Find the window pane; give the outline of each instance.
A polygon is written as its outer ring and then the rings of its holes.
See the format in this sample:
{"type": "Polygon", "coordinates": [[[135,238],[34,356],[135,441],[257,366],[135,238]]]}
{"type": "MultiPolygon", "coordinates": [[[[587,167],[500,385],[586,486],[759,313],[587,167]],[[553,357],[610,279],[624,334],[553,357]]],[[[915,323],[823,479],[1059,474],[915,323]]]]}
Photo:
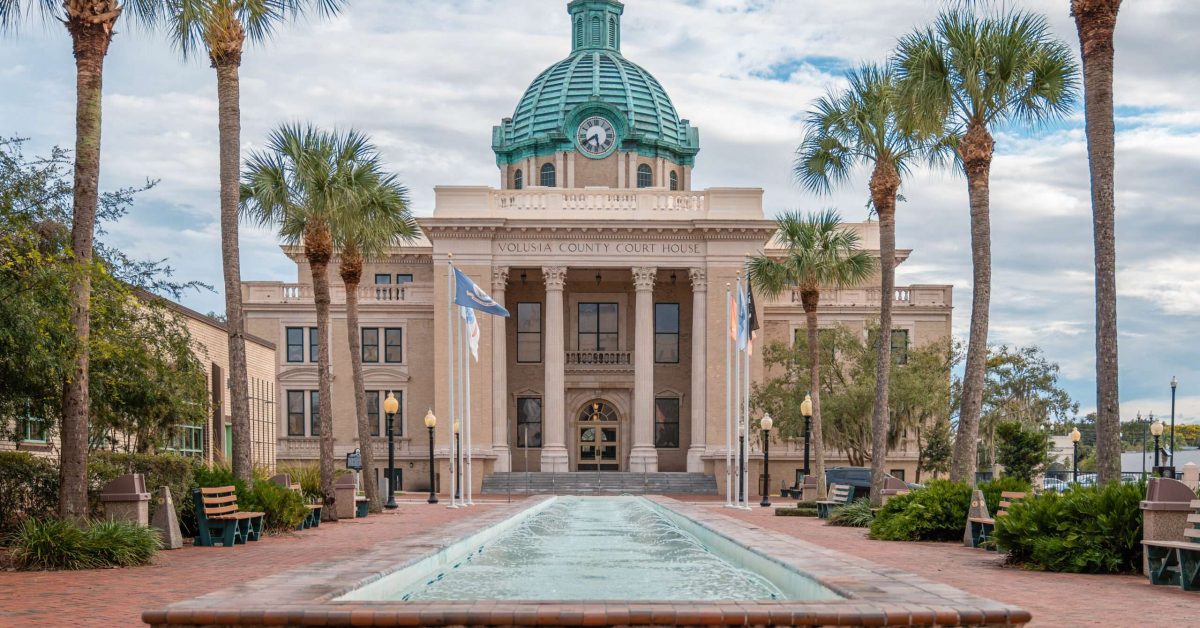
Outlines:
{"type": "Polygon", "coordinates": [[[536,363],[541,361],[541,349],[540,334],[534,333],[519,333],[517,340],[517,358],[518,362],[527,363],[536,363]]]}
{"type": "Polygon", "coordinates": [[[362,362],[367,363],[375,363],[379,362],[379,332],[378,328],[363,328],[361,335],[361,344],[362,362]]]}
{"type": "Polygon", "coordinates": [[[891,349],[893,357],[893,361],[897,364],[907,364],[908,360],[908,330],[893,330],[891,334],[891,349]]]}
{"type": "Polygon", "coordinates": [[[403,362],[402,340],[402,329],[397,328],[385,329],[385,362],[392,363],[399,363],[403,362]]]}
{"type": "Polygon", "coordinates": [[[598,305],[594,303],[580,303],[578,306],[579,313],[578,318],[579,333],[598,332],[598,305]]]}
{"type": "Polygon", "coordinates": [[[671,171],[669,175],[670,185],[670,191],[678,191],[678,176],[675,171],[671,171]]]}
{"type": "Polygon", "coordinates": [[[523,172],[519,169],[514,172],[514,181],[513,188],[519,190],[523,188],[523,172]]]}
{"type": "Polygon", "coordinates": [[[673,303],[659,303],[655,305],[655,333],[679,333],[679,304],[673,303]]]}
{"type": "Polygon", "coordinates": [[[413,274],[396,274],[396,284],[413,283],[413,274]]]}
{"type": "Polygon", "coordinates": [[[380,391],[365,391],[366,409],[367,418],[370,425],[370,435],[375,436],[380,436],[380,391]]]}
{"type": "Polygon", "coordinates": [[[319,342],[318,328],[313,327],[309,329],[309,362],[318,362],[319,342]]]}
{"type": "Polygon", "coordinates": [[[309,391],[310,395],[310,435],[317,436],[321,434],[320,423],[319,391],[309,391]]]}
{"type": "Polygon", "coordinates": [[[540,171],[541,175],[540,185],[546,187],[556,187],[555,167],[551,164],[548,163],[543,165],[540,171]]]}
{"type": "Polygon", "coordinates": [[[288,436],[304,436],[304,420],[305,416],[304,399],[304,391],[299,391],[289,390],[287,393],[287,412],[288,436]]]}
{"type": "Polygon", "coordinates": [[[656,398],[655,403],[655,446],[659,448],[677,448],[679,444],[679,424],[680,402],[679,398],[656,398]]]}
{"type": "Polygon", "coordinates": [[[517,332],[540,332],[541,328],[541,303],[518,303],[518,311],[517,332]]]}
{"type": "Polygon", "coordinates": [[[286,358],[287,362],[304,362],[304,343],[303,328],[295,327],[290,327],[286,329],[286,339],[287,351],[286,358]]]}
{"type": "Polygon", "coordinates": [[[614,303],[603,303],[598,305],[598,331],[605,333],[617,333],[619,329],[619,323],[618,306],[614,303]]]}
{"type": "Polygon", "coordinates": [[[389,285],[392,283],[390,274],[379,273],[374,275],[374,283],[378,285],[389,285]]]}
{"type": "Polygon", "coordinates": [[[655,362],[660,363],[679,363],[679,357],[678,334],[655,334],[655,362]]]}
{"type": "Polygon", "coordinates": [[[643,164],[637,168],[637,187],[640,188],[652,187],[652,171],[649,165],[643,164]]]}
{"type": "Polygon", "coordinates": [[[517,399],[517,446],[534,448],[542,446],[542,437],[541,433],[542,423],[542,415],[541,398],[523,397],[517,399]]]}
{"type": "MultiPolygon", "coordinates": [[[[399,390],[392,391],[398,405],[396,413],[393,418],[393,428],[395,437],[402,437],[405,432],[404,409],[405,409],[404,400],[404,392],[399,390]]],[[[384,396],[386,399],[386,392],[384,396]]]]}
{"type": "Polygon", "coordinates": [[[619,351],[619,338],[618,334],[612,333],[613,334],[603,333],[598,336],[597,350],[602,351],[619,351]]]}

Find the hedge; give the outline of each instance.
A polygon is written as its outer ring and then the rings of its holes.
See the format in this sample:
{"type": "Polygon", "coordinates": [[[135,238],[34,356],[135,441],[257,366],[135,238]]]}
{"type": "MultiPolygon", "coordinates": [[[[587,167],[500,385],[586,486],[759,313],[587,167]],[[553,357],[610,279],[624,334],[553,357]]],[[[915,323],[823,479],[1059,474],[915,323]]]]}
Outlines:
{"type": "Polygon", "coordinates": [[[34,456],[29,452],[0,452],[0,539],[6,538],[20,527],[25,518],[43,519],[53,517],[57,511],[59,479],[57,463],[53,460],[34,456]]]}
{"type": "MultiPolygon", "coordinates": [[[[879,510],[870,526],[870,537],[882,540],[915,541],[949,541],[962,539],[973,489],[970,485],[942,480],[933,480],[924,488],[893,497],[879,510]]],[[[994,481],[980,483],[978,488],[983,491],[990,513],[995,513],[998,506],[1000,494],[1005,491],[1030,492],[1030,485],[1014,478],[1000,478],[994,481]]]]}

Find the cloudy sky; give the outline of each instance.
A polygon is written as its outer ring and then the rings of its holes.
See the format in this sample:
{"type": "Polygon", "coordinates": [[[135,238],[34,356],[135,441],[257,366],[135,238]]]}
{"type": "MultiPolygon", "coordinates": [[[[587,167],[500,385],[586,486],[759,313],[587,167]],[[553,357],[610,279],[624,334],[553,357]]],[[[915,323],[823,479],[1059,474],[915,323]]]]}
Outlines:
{"type": "MultiPolygon", "coordinates": [[[[494,184],[497,177],[490,145],[491,126],[509,114],[535,74],[569,52],[566,0],[352,0],[345,14],[331,21],[288,25],[268,44],[248,50],[242,69],[243,149],[252,151],[278,121],[303,120],[326,126],[354,126],[369,133],[412,191],[418,214],[431,211],[434,184],[494,184]]],[[[660,78],[680,112],[702,131],[694,185],[765,187],[766,211],[836,207],[848,221],[866,219],[865,176],[825,199],[801,191],[790,179],[791,156],[800,138],[800,118],[813,98],[841,84],[843,71],[863,61],[883,60],[900,35],[931,20],[943,4],[938,0],[626,0],[622,52],[660,78]]],[[[1199,4],[1193,0],[1141,0],[1123,4],[1117,36],[1116,87],[1119,323],[1123,414],[1169,411],[1169,379],[1179,376],[1181,414],[1200,417],[1200,253],[1193,248],[1200,234],[1200,112],[1194,96],[1200,92],[1199,4]]],[[[151,178],[161,181],[122,223],[109,226],[109,240],[138,256],[169,259],[181,278],[206,281],[218,291],[188,294],[184,303],[200,311],[223,310],[217,205],[216,99],[213,70],[201,61],[183,62],[161,37],[126,26],[112,44],[105,79],[102,188],[133,185],[151,178]]],[[[1000,130],[992,176],[993,277],[992,342],[1041,346],[1062,367],[1065,385],[1086,411],[1094,407],[1092,236],[1082,113],[1044,130],[1000,130]]],[[[34,20],[22,24],[19,36],[0,39],[0,134],[31,137],[31,152],[73,143],[73,62],[64,28],[34,20]]],[[[954,333],[965,338],[970,307],[971,273],[965,180],[951,172],[920,172],[906,182],[898,215],[898,243],[915,251],[898,270],[898,284],[949,283],[955,285],[954,333]]],[[[271,232],[242,227],[243,278],[250,280],[294,280],[295,268],[279,251],[271,232]]],[[[1027,0],[1015,4],[1047,14],[1058,37],[1078,48],[1067,0],[1027,0]]]]}

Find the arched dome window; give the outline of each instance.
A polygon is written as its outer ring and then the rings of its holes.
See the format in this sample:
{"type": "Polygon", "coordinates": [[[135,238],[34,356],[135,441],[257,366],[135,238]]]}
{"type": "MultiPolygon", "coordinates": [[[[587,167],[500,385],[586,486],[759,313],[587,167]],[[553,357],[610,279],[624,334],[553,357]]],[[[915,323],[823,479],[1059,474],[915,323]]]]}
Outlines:
{"type": "Polygon", "coordinates": [[[596,47],[600,46],[602,42],[603,31],[602,27],[603,21],[598,17],[593,17],[591,27],[592,25],[591,41],[592,45],[596,47]]]}
{"type": "Polygon", "coordinates": [[[513,188],[518,190],[523,189],[524,182],[523,179],[523,173],[521,169],[517,169],[514,173],[513,178],[513,188]]]}
{"type": "Polygon", "coordinates": [[[554,165],[550,163],[545,163],[540,170],[540,185],[544,187],[556,187],[556,170],[554,165]]]}
{"type": "Polygon", "coordinates": [[[679,187],[678,175],[676,171],[672,170],[669,174],[669,185],[671,191],[678,191],[679,187]]]}
{"type": "Polygon", "coordinates": [[[651,167],[646,164],[641,164],[637,170],[637,188],[648,188],[653,186],[653,175],[651,167]]]}

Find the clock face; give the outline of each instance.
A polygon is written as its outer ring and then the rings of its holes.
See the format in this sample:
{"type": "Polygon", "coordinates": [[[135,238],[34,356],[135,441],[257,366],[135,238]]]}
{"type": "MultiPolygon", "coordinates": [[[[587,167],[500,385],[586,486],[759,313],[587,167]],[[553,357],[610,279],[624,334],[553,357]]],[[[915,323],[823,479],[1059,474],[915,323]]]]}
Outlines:
{"type": "Polygon", "coordinates": [[[616,134],[613,125],[606,119],[600,116],[593,116],[586,119],[579,125],[577,133],[577,143],[581,150],[590,155],[604,155],[612,148],[616,139],[616,134]]]}

